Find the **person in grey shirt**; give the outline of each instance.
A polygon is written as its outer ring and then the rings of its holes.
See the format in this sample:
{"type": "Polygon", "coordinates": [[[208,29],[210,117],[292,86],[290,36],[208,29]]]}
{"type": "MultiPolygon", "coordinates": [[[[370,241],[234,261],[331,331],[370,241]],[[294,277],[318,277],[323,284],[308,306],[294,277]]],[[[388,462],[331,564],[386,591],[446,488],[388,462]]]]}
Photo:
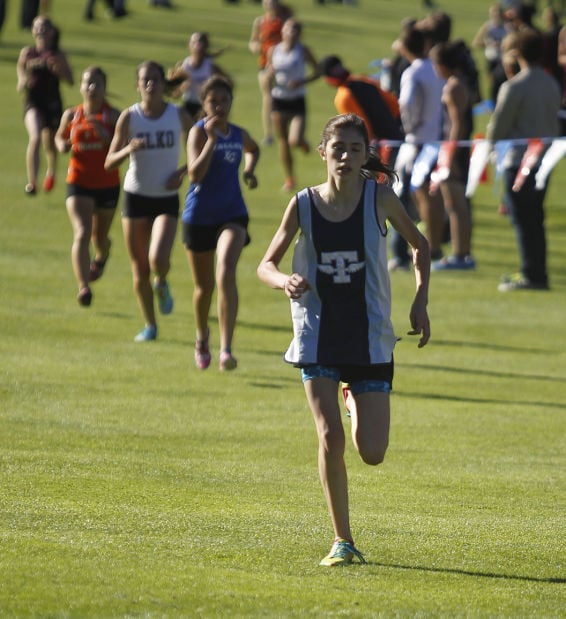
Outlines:
{"type": "MultiPolygon", "coordinates": [[[[495,109],[487,128],[487,138],[492,141],[537,138],[553,138],[559,135],[560,91],[555,79],[545,73],[541,65],[543,46],[542,36],[536,31],[529,29],[517,34],[517,58],[520,68],[519,73],[503,84],[499,91],[495,109]]],[[[535,177],[541,158],[527,171],[522,161],[528,144],[519,142],[512,145],[506,155],[505,162],[504,181],[509,200],[510,215],[517,239],[520,261],[520,272],[511,276],[504,276],[498,289],[503,292],[525,289],[548,290],[548,278],[546,264],[546,238],[544,222],[544,200],[548,184],[548,177],[542,189],[536,187],[535,177]],[[518,177],[518,172],[524,175],[518,177]]]]}

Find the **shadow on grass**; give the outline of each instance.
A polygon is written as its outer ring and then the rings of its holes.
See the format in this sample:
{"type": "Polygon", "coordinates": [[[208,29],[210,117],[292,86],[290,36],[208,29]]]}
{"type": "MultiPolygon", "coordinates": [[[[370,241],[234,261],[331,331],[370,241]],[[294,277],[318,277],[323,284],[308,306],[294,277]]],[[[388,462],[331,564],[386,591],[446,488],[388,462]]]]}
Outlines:
{"type": "Polygon", "coordinates": [[[524,347],[514,346],[495,344],[491,342],[455,341],[451,340],[435,340],[431,341],[431,345],[438,346],[474,348],[505,352],[521,352],[531,354],[548,354],[550,350],[530,347],[524,347]]]}
{"type": "Polygon", "coordinates": [[[239,327],[244,327],[260,331],[282,332],[289,333],[292,337],[292,327],[290,324],[284,325],[266,324],[262,324],[238,320],[237,323],[239,327]]]}
{"type": "Polygon", "coordinates": [[[444,401],[463,402],[469,403],[484,404],[532,406],[536,406],[542,408],[552,408],[560,410],[566,410],[566,404],[551,402],[542,402],[523,400],[514,400],[507,398],[503,399],[462,397],[456,396],[451,396],[444,394],[428,394],[420,392],[414,393],[405,391],[395,390],[394,393],[398,396],[419,399],[427,399],[444,401]]]}
{"type": "Polygon", "coordinates": [[[369,561],[368,565],[404,570],[413,570],[426,572],[454,574],[483,578],[488,578],[506,580],[513,580],[553,584],[562,584],[566,583],[566,578],[554,577],[548,577],[524,576],[509,574],[501,574],[490,572],[485,572],[451,568],[439,568],[420,566],[414,566],[398,564],[391,564],[369,561]]]}
{"type": "Polygon", "coordinates": [[[520,374],[512,372],[498,372],[491,370],[486,370],[465,368],[450,366],[442,366],[431,364],[423,364],[399,363],[400,367],[422,370],[435,371],[440,371],[444,373],[452,373],[479,376],[484,376],[494,378],[520,380],[530,380],[552,382],[563,383],[566,379],[566,377],[564,377],[530,374],[520,374]]]}
{"type": "Polygon", "coordinates": [[[19,44],[15,43],[7,42],[2,42],[2,49],[0,53],[0,64],[7,64],[13,67],[15,67],[19,57],[20,51],[23,46],[19,44]]]}
{"type": "Polygon", "coordinates": [[[98,315],[102,317],[116,319],[121,319],[130,320],[134,317],[131,313],[111,311],[99,310],[98,315]]]}
{"type": "Polygon", "coordinates": [[[271,390],[274,389],[287,389],[289,385],[283,385],[270,382],[255,382],[253,381],[249,383],[249,386],[254,387],[271,390]]]}

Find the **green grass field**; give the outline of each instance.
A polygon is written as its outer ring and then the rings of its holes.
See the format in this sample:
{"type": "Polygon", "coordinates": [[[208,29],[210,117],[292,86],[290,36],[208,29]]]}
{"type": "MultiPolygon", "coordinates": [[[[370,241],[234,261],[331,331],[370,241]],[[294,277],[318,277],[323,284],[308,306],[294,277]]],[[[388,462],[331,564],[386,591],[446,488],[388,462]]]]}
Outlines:
{"type": "MultiPolygon", "coordinates": [[[[60,157],[56,191],[31,198],[24,195],[26,138],[14,76],[18,52],[32,37],[17,28],[18,3],[13,1],[0,41],[2,195],[0,215],[0,617],[566,617],[565,502],[566,357],[564,320],[566,303],[566,162],[556,168],[546,204],[551,292],[500,294],[496,289],[500,274],[517,270],[516,244],[508,221],[497,214],[498,195],[492,183],[480,187],[474,199],[474,252],[479,267],[474,273],[433,273],[430,304],[433,338],[424,350],[406,336],[398,345],[390,450],[384,464],[376,469],[362,465],[350,444],[347,449],[353,530],[369,565],[329,571],[317,565],[331,544],[332,532],[316,470],[316,437],[297,371],[281,362],[292,331],[285,296],[260,285],[254,272],[289,198],[279,191],[283,178],[274,148],[265,148],[257,171],[261,187],[247,194],[253,243],[244,252],[239,271],[241,306],[234,350],[241,364],[236,372],[222,375],[215,365],[199,374],[193,364],[194,325],[191,304],[192,281],[180,239],[174,249],[171,282],[176,312],[160,320],[160,340],[143,346],[132,342],[142,323],[131,287],[130,269],[117,217],[113,230],[113,254],[90,309],[79,308],[70,262],[71,229],[64,206],[66,158],[60,157]]],[[[101,16],[94,24],[81,21],[82,0],[52,0],[52,18],[63,28],[62,42],[78,79],[84,67],[97,62],[108,71],[113,104],[123,109],[135,100],[134,69],[140,61],[152,57],[169,67],[184,56],[187,36],[196,29],[208,30],[214,47],[231,46],[218,62],[235,76],[237,88],[233,119],[261,138],[255,60],[247,51],[248,32],[259,6],[247,0],[234,5],[215,0],[179,0],[174,12],[152,8],[143,0],[130,0],[131,17],[115,22],[101,16]]],[[[360,0],[359,7],[291,1],[305,25],[304,39],[318,56],[337,51],[355,71],[366,71],[371,60],[388,54],[402,17],[423,14],[420,1],[360,0]]],[[[442,5],[454,14],[455,34],[470,39],[487,15],[488,3],[457,0],[442,5]]],[[[309,88],[309,137],[314,142],[333,110],[331,89],[321,81],[309,88]]],[[[407,272],[392,275],[394,321],[399,334],[405,335],[414,281],[407,272]]],[[[314,184],[324,177],[324,168],[316,155],[297,155],[299,184],[314,184]]],[[[80,101],[77,86],[63,89],[66,106],[80,101]]],[[[211,345],[217,354],[218,334],[213,316],[211,345]]]]}

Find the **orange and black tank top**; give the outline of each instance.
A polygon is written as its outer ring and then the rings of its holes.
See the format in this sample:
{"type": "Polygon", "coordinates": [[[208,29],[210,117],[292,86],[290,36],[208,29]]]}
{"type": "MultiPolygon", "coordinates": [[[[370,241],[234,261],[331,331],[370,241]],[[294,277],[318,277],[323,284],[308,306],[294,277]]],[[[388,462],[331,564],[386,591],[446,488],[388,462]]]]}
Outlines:
{"type": "Polygon", "coordinates": [[[278,17],[272,18],[265,16],[261,19],[259,31],[259,36],[261,47],[260,55],[258,62],[261,69],[265,68],[267,61],[267,53],[269,49],[280,42],[282,41],[281,32],[283,24],[283,19],[278,17]]]}
{"type": "Polygon", "coordinates": [[[105,171],[104,164],[114,130],[111,118],[111,108],[106,102],[100,112],[94,115],[92,119],[85,116],[82,104],[76,107],[73,118],[68,127],[66,137],[71,141],[71,154],[66,181],[69,184],[75,184],[90,189],[103,189],[120,185],[119,170],[105,171]],[[103,128],[107,135],[101,136],[97,123],[103,128]]]}

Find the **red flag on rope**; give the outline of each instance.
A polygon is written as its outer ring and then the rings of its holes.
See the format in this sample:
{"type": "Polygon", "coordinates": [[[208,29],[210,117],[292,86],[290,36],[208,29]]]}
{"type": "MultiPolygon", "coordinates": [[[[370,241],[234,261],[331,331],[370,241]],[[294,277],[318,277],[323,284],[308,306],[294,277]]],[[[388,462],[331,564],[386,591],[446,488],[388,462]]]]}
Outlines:
{"type": "Polygon", "coordinates": [[[536,139],[529,139],[527,148],[524,154],[512,188],[514,192],[520,191],[526,179],[532,170],[537,164],[538,162],[544,147],[542,140],[534,138],[536,139]]]}
{"type": "Polygon", "coordinates": [[[432,196],[439,189],[440,182],[448,179],[450,175],[450,171],[457,146],[457,141],[443,141],[440,146],[436,167],[431,174],[431,179],[429,188],[429,192],[432,196]]]}

